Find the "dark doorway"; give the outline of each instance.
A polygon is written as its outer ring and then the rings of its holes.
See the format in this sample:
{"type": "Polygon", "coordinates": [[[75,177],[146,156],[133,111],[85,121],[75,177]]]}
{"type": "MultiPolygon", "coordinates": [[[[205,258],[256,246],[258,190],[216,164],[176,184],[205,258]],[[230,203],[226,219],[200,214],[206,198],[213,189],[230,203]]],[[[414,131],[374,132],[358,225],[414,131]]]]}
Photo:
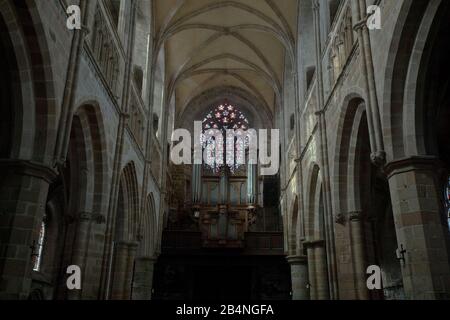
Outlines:
{"type": "Polygon", "coordinates": [[[163,255],[158,260],[155,268],[154,279],[154,289],[153,300],[218,301],[243,301],[256,300],[261,301],[286,300],[290,299],[290,269],[284,257],[278,256],[226,256],[205,255],[199,256],[163,255]]]}
{"type": "Polygon", "coordinates": [[[252,278],[252,273],[251,268],[247,267],[210,266],[212,267],[199,267],[194,270],[193,295],[194,300],[210,300],[214,301],[235,300],[251,300],[252,278]]]}

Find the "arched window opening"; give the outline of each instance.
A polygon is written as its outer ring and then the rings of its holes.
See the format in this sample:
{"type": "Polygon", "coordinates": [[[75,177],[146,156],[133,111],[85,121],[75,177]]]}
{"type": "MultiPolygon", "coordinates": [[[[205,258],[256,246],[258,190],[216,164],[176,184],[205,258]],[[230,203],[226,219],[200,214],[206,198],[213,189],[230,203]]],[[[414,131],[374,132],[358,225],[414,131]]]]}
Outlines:
{"type": "Polygon", "coordinates": [[[203,129],[204,133],[201,140],[206,153],[206,157],[205,161],[207,166],[216,172],[220,170],[226,164],[229,169],[233,172],[238,169],[241,165],[245,163],[245,151],[249,146],[249,138],[246,132],[249,128],[249,121],[245,115],[235,106],[226,101],[212,108],[207,114],[203,120],[203,129]],[[228,139],[228,130],[234,130],[234,139],[228,139]],[[226,140],[226,148],[224,148],[224,140],[226,140]]]}
{"type": "Polygon", "coordinates": [[[41,224],[38,240],[35,246],[34,247],[34,256],[33,270],[38,272],[41,269],[43,252],[45,241],[46,232],[46,228],[45,217],[41,224]]]}

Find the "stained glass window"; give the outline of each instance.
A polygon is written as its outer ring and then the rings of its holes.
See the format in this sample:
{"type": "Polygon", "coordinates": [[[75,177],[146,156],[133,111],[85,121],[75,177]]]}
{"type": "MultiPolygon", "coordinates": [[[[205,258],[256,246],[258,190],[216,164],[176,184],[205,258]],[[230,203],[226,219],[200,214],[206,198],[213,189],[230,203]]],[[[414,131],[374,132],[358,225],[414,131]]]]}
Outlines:
{"type": "Polygon", "coordinates": [[[450,176],[449,176],[446,183],[445,192],[445,197],[446,209],[447,219],[449,227],[450,229],[450,176]]]}
{"type": "Polygon", "coordinates": [[[35,246],[34,251],[34,263],[33,270],[36,271],[40,271],[41,266],[43,249],[45,240],[46,226],[44,220],[41,224],[40,232],[39,235],[38,242],[35,246]]]}
{"type": "Polygon", "coordinates": [[[239,168],[245,161],[245,151],[248,147],[249,139],[245,132],[249,127],[249,122],[246,116],[235,106],[225,101],[225,102],[215,107],[209,111],[203,120],[203,128],[204,134],[202,137],[202,141],[204,149],[206,165],[216,172],[220,170],[226,164],[232,172],[239,168]],[[227,130],[234,130],[235,137],[232,139],[227,138],[227,130]],[[224,149],[224,140],[226,145],[224,149]]]}

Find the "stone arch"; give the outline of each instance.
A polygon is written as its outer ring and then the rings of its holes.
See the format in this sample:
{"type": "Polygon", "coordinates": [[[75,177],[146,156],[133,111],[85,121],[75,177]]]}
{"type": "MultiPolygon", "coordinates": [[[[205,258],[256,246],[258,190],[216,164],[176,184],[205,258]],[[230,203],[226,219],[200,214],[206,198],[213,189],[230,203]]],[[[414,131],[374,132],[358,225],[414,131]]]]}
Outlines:
{"type": "Polygon", "coordinates": [[[119,191],[117,209],[115,216],[114,241],[113,264],[113,269],[110,271],[112,275],[111,292],[110,298],[114,300],[127,300],[131,298],[132,294],[132,280],[134,264],[135,259],[139,245],[140,230],[139,229],[139,192],[135,164],[131,160],[122,170],[119,186],[119,191]]]}
{"type": "Polygon", "coordinates": [[[142,211],[140,226],[142,230],[142,237],[141,241],[140,248],[138,255],[144,257],[152,257],[156,249],[157,228],[156,210],[155,205],[153,194],[152,193],[147,196],[145,203],[145,208],[143,212],[142,211]]]}
{"type": "MultiPolygon", "coordinates": [[[[447,197],[446,190],[450,173],[450,146],[448,142],[450,135],[450,63],[447,58],[450,47],[448,41],[441,41],[450,37],[450,4],[446,1],[437,2],[428,12],[430,23],[422,23],[424,31],[419,33],[416,40],[423,48],[421,56],[417,55],[416,61],[412,60],[411,65],[417,68],[412,78],[416,79],[417,85],[411,93],[416,97],[416,103],[411,105],[415,108],[416,121],[421,125],[417,131],[419,141],[423,141],[423,150],[421,154],[425,154],[429,157],[437,159],[435,177],[435,184],[439,198],[437,205],[441,214],[442,222],[447,243],[450,244],[450,237],[448,223],[450,218],[446,206],[447,197]]],[[[407,85],[405,90],[409,89],[412,85],[407,85]]],[[[406,91],[405,96],[409,95],[406,91]]]]}
{"type": "Polygon", "coordinates": [[[211,106],[226,99],[235,103],[245,113],[253,128],[273,128],[271,113],[267,106],[262,101],[252,94],[240,88],[226,86],[228,87],[219,87],[213,88],[194,97],[190,101],[182,110],[175,123],[176,127],[181,127],[193,131],[193,124],[195,120],[202,119],[207,110],[209,110],[211,106]]]}
{"type": "Polygon", "coordinates": [[[154,200],[153,193],[149,193],[144,201],[144,207],[140,216],[139,227],[139,235],[138,237],[139,243],[136,256],[134,259],[133,273],[131,297],[132,300],[150,300],[152,296],[153,280],[153,274],[154,264],[156,260],[156,245],[158,234],[157,229],[156,210],[154,200]]]}
{"type": "Polygon", "coordinates": [[[122,171],[120,184],[120,188],[123,192],[122,196],[123,198],[124,210],[123,225],[119,226],[120,222],[121,221],[117,220],[116,231],[117,240],[136,241],[139,232],[138,228],[139,210],[139,197],[137,179],[136,171],[134,162],[131,162],[126,165],[122,171]]]}
{"type": "Polygon", "coordinates": [[[344,108],[345,112],[342,117],[339,127],[335,158],[336,167],[334,175],[335,192],[339,216],[337,221],[340,225],[337,229],[338,236],[343,238],[343,242],[339,244],[340,250],[345,251],[351,258],[349,262],[340,261],[341,268],[348,263],[347,268],[352,268],[351,283],[354,297],[358,299],[385,299],[402,297],[402,278],[400,266],[394,252],[397,247],[396,231],[393,219],[393,214],[388,182],[385,173],[374,165],[371,160],[371,148],[370,133],[366,107],[363,99],[357,96],[353,96],[344,108]],[[374,291],[368,292],[366,285],[365,267],[372,264],[381,265],[383,272],[383,283],[385,291],[374,291]]]}
{"type": "Polygon", "coordinates": [[[307,197],[305,206],[307,209],[305,225],[306,240],[313,240],[318,238],[320,233],[320,226],[318,212],[318,208],[319,204],[322,185],[320,173],[320,168],[317,164],[313,163],[310,168],[309,173],[307,185],[307,197]]]}
{"type": "Polygon", "coordinates": [[[307,252],[309,273],[310,293],[311,299],[329,299],[330,296],[328,278],[329,268],[327,254],[327,239],[325,233],[325,214],[322,182],[320,168],[316,163],[312,163],[309,170],[309,174],[307,182],[308,194],[306,201],[306,209],[305,234],[306,238],[305,245],[307,252]]]}
{"type": "Polygon", "coordinates": [[[366,110],[363,108],[359,107],[354,114],[353,122],[351,126],[351,131],[348,142],[348,154],[346,155],[347,163],[346,177],[347,201],[346,207],[348,208],[348,212],[362,211],[361,199],[363,191],[368,181],[362,175],[370,171],[370,167],[366,170],[362,167],[363,163],[370,166],[371,162],[370,157],[369,133],[368,128],[366,110]]]}
{"type": "Polygon", "coordinates": [[[439,260],[429,257],[405,262],[416,265],[423,263],[423,267],[407,272],[408,267],[402,269],[406,297],[414,299],[428,297],[438,298],[448,295],[448,281],[436,287],[434,277],[441,279],[448,278],[448,251],[449,235],[444,206],[444,183],[448,176],[450,165],[450,151],[448,145],[450,122],[450,111],[449,80],[450,65],[448,61],[449,42],[441,40],[449,38],[450,7],[448,1],[434,0],[432,1],[406,1],[401,8],[400,15],[395,31],[399,35],[392,40],[387,66],[384,99],[383,122],[387,124],[385,128],[388,150],[393,161],[386,168],[390,181],[395,216],[398,239],[401,244],[413,246],[419,256],[419,251],[427,252],[432,249],[429,244],[431,238],[433,243],[439,243],[439,260]],[[427,219],[418,219],[414,223],[414,236],[409,233],[411,226],[405,223],[406,215],[413,213],[423,214],[432,212],[427,219]],[[415,199],[414,205],[404,206],[413,195],[415,199]],[[423,247],[417,245],[418,236],[422,239],[423,247]],[[400,172],[411,164],[411,171],[400,172]],[[421,188],[427,184],[427,192],[423,193],[421,188]],[[429,231],[432,224],[434,231],[429,231]]]}
{"type": "Polygon", "coordinates": [[[91,237],[91,232],[95,232],[96,228],[92,226],[92,222],[100,224],[105,220],[104,215],[106,211],[106,194],[107,162],[103,122],[98,105],[91,103],[81,105],[76,111],[73,118],[68,149],[67,160],[63,165],[58,167],[58,175],[50,185],[47,196],[45,210],[46,238],[42,261],[43,263],[41,272],[47,276],[55,284],[52,288],[52,297],[59,299],[75,299],[90,296],[88,290],[73,292],[68,292],[63,275],[65,271],[64,267],[71,264],[82,266],[83,282],[93,274],[84,276],[87,269],[96,268],[96,263],[89,259],[92,248],[89,244],[91,237]]]}
{"type": "Polygon", "coordinates": [[[90,160],[93,164],[92,168],[94,173],[93,178],[94,183],[93,190],[93,200],[92,213],[99,215],[103,215],[107,210],[108,205],[106,199],[108,196],[108,176],[109,168],[107,156],[108,151],[107,146],[104,119],[101,109],[97,102],[93,101],[86,101],[75,111],[74,118],[79,118],[83,125],[86,131],[88,144],[88,148],[86,151],[90,160]]]}
{"type": "Polygon", "coordinates": [[[40,19],[39,11],[36,6],[36,1],[2,1],[0,5],[0,12],[2,16],[2,39],[8,38],[11,46],[8,50],[10,57],[14,56],[16,61],[11,65],[14,76],[13,86],[14,98],[14,123],[13,146],[9,156],[13,158],[32,159],[39,162],[50,163],[55,142],[57,112],[54,89],[51,60],[47,44],[46,33],[40,19]]]}
{"type": "Polygon", "coordinates": [[[366,106],[363,98],[359,94],[350,93],[343,101],[340,117],[338,122],[336,144],[334,156],[334,172],[332,178],[334,189],[334,207],[336,211],[336,237],[341,239],[336,245],[337,250],[348,257],[345,261],[342,256],[338,258],[339,274],[347,273],[339,279],[339,287],[347,288],[345,291],[341,290],[340,295],[347,296],[358,299],[367,299],[367,289],[363,284],[363,271],[365,263],[364,256],[364,243],[362,239],[363,233],[361,229],[360,220],[355,220],[355,227],[351,228],[347,222],[350,218],[350,210],[349,206],[354,202],[355,195],[349,192],[354,191],[349,188],[352,179],[350,175],[355,164],[349,164],[352,156],[356,152],[354,135],[361,122],[366,120],[366,106]]]}
{"type": "Polygon", "coordinates": [[[433,1],[405,1],[402,6],[393,33],[401,35],[392,39],[386,66],[384,95],[383,100],[383,116],[385,144],[388,158],[397,159],[407,156],[425,153],[423,126],[420,121],[423,112],[418,94],[424,83],[420,79],[420,62],[424,58],[425,46],[430,30],[439,7],[443,2],[439,0],[433,1]]]}
{"type": "Polygon", "coordinates": [[[333,207],[335,208],[337,215],[348,213],[348,202],[342,199],[348,199],[348,191],[347,187],[348,175],[348,163],[351,134],[356,114],[360,114],[365,111],[366,107],[363,98],[357,94],[350,94],[343,100],[343,108],[341,112],[338,124],[334,155],[335,159],[334,162],[335,166],[332,181],[334,185],[334,199],[335,203],[333,207]]]}

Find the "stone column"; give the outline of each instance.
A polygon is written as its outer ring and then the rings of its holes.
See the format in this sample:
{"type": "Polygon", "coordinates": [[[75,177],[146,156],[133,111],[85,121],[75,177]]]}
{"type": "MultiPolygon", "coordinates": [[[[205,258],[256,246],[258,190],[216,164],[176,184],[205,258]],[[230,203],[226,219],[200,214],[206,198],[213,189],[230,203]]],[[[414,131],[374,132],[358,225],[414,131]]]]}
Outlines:
{"type": "Polygon", "coordinates": [[[153,281],[154,266],[156,262],[156,258],[152,257],[140,257],[135,260],[134,276],[133,283],[132,296],[132,300],[151,300],[152,297],[153,281]]]}
{"type": "Polygon", "coordinates": [[[324,240],[316,240],[314,241],[305,242],[304,244],[307,248],[308,252],[308,260],[309,276],[311,299],[314,300],[330,300],[330,293],[328,279],[328,269],[325,242],[324,240]]]}
{"type": "MultiPolygon", "coordinates": [[[[79,212],[78,215],[78,222],[76,230],[76,234],[72,252],[72,264],[76,265],[80,267],[82,271],[82,276],[81,280],[82,284],[82,289],[84,288],[84,277],[86,270],[86,260],[85,258],[87,254],[86,250],[88,250],[87,246],[90,230],[90,225],[91,221],[92,213],[88,212],[79,212]]],[[[67,293],[68,300],[78,300],[82,299],[82,290],[70,290],[67,293]]]]}
{"type": "Polygon", "coordinates": [[[349,213],[350,233],[354,271],[355,283],[355,288],[356,298],[361,300],[365,300],[369,299],[368,290],[366,282],[366,271],[367,267],[365,263],[365,246],[363,234],[363,217],[361,211],[357,211],[349,213]]]}
{"type": "Polygon", "coordinates": [[[1,175],[0,188],[0,300],[15,300],[28,298],[31,282],[33,244],[37,243],[40,229],[44,214],[49,184],[57,176],[53,170],[43,165],[27,161],[13,160],[0,160],[0,171],[1,175]]]}
{"type": "Polygon", "coordinates": [[[321,241],[316,244],[315,250],[316,270],[316,275],[317,279],[316,283],[317,287],[317,300],[329,300],[330,296],[328,278],[327,261],[326,254],[325,241],[321,241]]]}
{"type": "Polygon", "coordinates": [[[129,35],[126,47],[127,56],[123,76],[123,85],[120,102],[120,110],[121,110],[115,143],[116,147],[112,171],[112,175],[110,192],[107,224],[106,229],[106,238],[103,253],[102,269],[100,293],[105,299],[109,299],[111,295],[109,289],[113,287],[111,283],[111,272],[109,269],[113,262],[110,260],[113,256],[112,248],[115,231],[115,224],[119,191],[120,179],[126,127],[129,121],[130,95],[132,79],[132,64],[134,40],[134,27],[136,15],[136,1],[130,1],[131,5],[131,15],[128,23],[129,31],[129,35]]]}
{"type": "Polygon", "coordinates": [[[367,16],[366,12],[367,8],[365,0],[352,0],[352,15],[356,23],[354,23],[354,30],[356,31],[361,52],[361,69],[364,80],[364,84],[368,97],[367,101],[365,101],[367,108],[367,116],[370,142],[372,151],[371,158],[372,162],[379,167],[386,163],[386,154],[384,150],[384,144],[378,98],[375,77],[375,75],[369,31],[367,25],[367,16]]]}
{"type": "Polygon", "coordinates": [[[125,275],[124,300],[131,300],[132,296],[132,289],[134,272],[136,255],[139,243],[134,241],[128,243],[127,262],[126,272],[125,275]]]}
{"type": "Polygon", "coordinates": [[[115,253],[114,257],[113,274],[111,286],[112,287],[110,297],[111,300],[122,300],[126,298],[125,293],[126,280],[127,276],[126,274],[128,265],[128,243],[124,241],[115,243],[114,251],[115,253]]]}
{"type": "Polygon", "coordinates": [[[309,284],[308,279],[308,266],[307,257],[303,256],[288,256],[287,260],[291,267],[292,296],[292,300],[309,300],[310,298],[308,284],[309,284]]]}
{"type": "Polygon", "coordinates": [[[408,299],[450,299],[450,270],[446,237],[448,233],[448,227],[446,223],[442,206],[442,194],[437,175],[440,167],[438,161],[432,157],[412,157],[391,162],[386,166],[389,182],[398,243],[399,247],[404,249],[400,253],[405,294],[408,299]]]}
{"type": "Polygon", "coordinates": [[[315,114],[318,118],[318,132],[320,141],[319,156],[323,186],[324,195],[325,227],[325,236],[327,255],[327,262],[330,273],[329,279],[331,290],[331,299],[339,299],[339,296],[336,250],[334,230],[332,201],[331,196],[331,175],[329,169],[329,154],[327,136],[327,124],[325,114],[325,103],[322,58],[321,24],[320,11],[320,2],[316,0],[312,2],[314,29],[316,73],[317,79],[317,110],[315,114]]]}
{"type": "Polygon", "coordinates": [[[304,245],[307,249],[308,271],[309,282],[310,292],[310,299],[312,300],[316,300],[318,299],[316,281],[317,276],[316,275],[316,271],[315,266],[316,268],[315,257],[315,252],[314,248],[311,244],[310,242],[305,242],[304,245]]]}

